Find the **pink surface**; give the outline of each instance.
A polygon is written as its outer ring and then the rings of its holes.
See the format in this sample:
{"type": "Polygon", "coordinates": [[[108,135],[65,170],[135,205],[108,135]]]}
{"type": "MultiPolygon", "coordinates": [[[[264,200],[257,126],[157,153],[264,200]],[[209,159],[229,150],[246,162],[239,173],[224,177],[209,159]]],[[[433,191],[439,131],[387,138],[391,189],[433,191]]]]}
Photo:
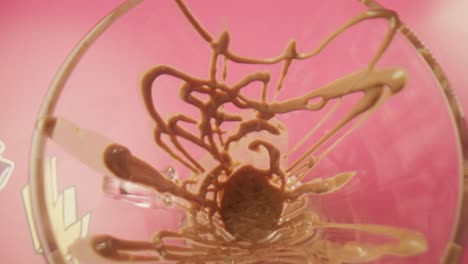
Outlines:
{"type": "MultiPolygon", "coordinates": [[[[315,206],[335,222],[379,223],[417,229],[429,237],[430,250],[425,254],[408,260],[388,259],[392,263],[435,263],[448,237],[456,198],[457,153],[447,113],[443,112],[444,103],[432,81],[426,80],[427,70],[419,70],[419,64],[404,64],[413,74],[408,85],[411,89],[395,100],[391,99],[357,131],[340,144],[310,176],[326,177],[342,170],[358,170],[358,177],[342,192],[313,200],[315,206]]],[[[0,137],[8,149],[1,155],[16,162],[16,167],[5,189],[0,191],[0,258],[8,263],[42,263],[43,259],[34,252],[30,238],[20,193],[28,179],[27,164],[31,134],[37,111],[50,81],[66,56],[82,36],[120,1],[106,1],[97,6],[95,1],[62,2],[4,1],[0,10],[0,78],[3,82],[1,94],[0,122],[2,126],[0,137]]],[[[158,63],[168,63],[197,75],[205,76],[208,63],[208,50],[177,11],[174,4],[167,1],[160,4],[163,11],[156,16],[137,16],[151,11],[138,9],[122,23],[111,29],[89,52],[66,88],[58,113],[86,127],[100,131],[122,143],[131,145],[135,153],[159,167],[165,166],[169,160],[156,152],[154,146],[148,147],[153,126],[142,107],[137,85],[138,76],[158,58],[158,63]],[[162,35],[142,35],[141,32],[170,32],[167,21],[176,23],[177,33],[162,35]],[[190,65],[182,56],[189,56],[190,65]],[[158,46],[153,48],[155,37],[158,46]],[[173,55],[180,51],[180,57],[173,55]]],[[[468,67],[468,54],[463,50],[468,44],[468,27],[462,11],[468,7],[463,1],[381,1],[384,5],[397,10],[404,22],[418,34],[445,69],[463,106],[468,108],[467,76],[462,71],[468,67]]],[[[199,2],[192,9],[215,35],[226,26],[233,34],[233,48],[242,53],[261,52],[266,56],[275,55],[286,46],[290,25],[298,25],[309,11],[299,6],[295,9],[285,2],[278,3],[282,8],[267,7],[264,23],[255,23],[255,14],[227,4],[206,8],[207,2],[199,2]],[[224,17],[208,16],[216,9],[230,10],[243,13],[243,17],[224,17]],[[277,41],[272,42],[255,33],[274,30],[267,26],[272,22],[280,25],[273,34],[277,41]],[[290,10],[294,16],[282,18],[283,10],[290,10]]],[[[60,176],[73,169],[74,175],[58,178],[62,186],[76,185],[78,191],[79,215],[93,209],[90,233],[110,232],[140,238],[149,238],[152,231],[162,228],[175,228],[179,223],[153,220],[163,218],[167,211],[146,211],[99,196],[99,175],[84,168],[76,161],[63,158],[59,162],[58,172],[60,176]],[[107,223],[96,219],[104,219],[110,215],[118,216],[118,220],[107,223]],[[132,231],[127,229],[129,222],[136,226],[132,231]]],[[[336,53],[331,52],[317,62],[301,64],[287,85],[301,87],[311,84],[316,86],[357,67],[352,64],[326,64],[326,60],[337,61],[340,49],[335,46],[336,53]],[[318,71],[323,75],[312,75],[318,71]]],[[[318,35],[321,40],[327,31],[316,27],[295,30],[301,51],[315,44],[308,36],[318,35]]],[[[382,63],[400,61],[390,54],[407,54],[409,58],[400,59],[402,63],[412,62],[411,51],[400,39],[399,50],[391,50],[382,63]]],[[[161,103],[166,111],[176,111],[180,106],[167,100],[161,103]]],[[[290,132],[297,138],[308,126],[290,127],[290,132]]],[[[235,68],[233,80],[253,69],[235,68]]],[[[319,23],[318,18],[310,17],[305,22],[313,24],[319,23]]],[[[166,85],[173,84],[172,80],[160,80],[166,85]]],[[[355,42],[357,50],[364,43],[355,42]]],[[[301,117],[292,115],[289,122],[301,117]]],[[[169,98],[176,94],[163,94],[169,98]]],[[[356,10],[349,10],[350,17],[356,10]]]]}

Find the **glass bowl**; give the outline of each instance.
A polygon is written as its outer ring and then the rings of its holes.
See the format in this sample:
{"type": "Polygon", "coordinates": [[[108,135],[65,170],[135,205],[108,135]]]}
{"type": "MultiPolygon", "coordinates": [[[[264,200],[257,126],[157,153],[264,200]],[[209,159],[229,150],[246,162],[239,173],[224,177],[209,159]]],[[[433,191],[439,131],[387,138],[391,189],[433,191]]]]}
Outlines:
{"type": "Polygon", "coordinates": [[[123,3],[105,17],[78,43],[57,74],[43,103],[34,133],[31,156],[31,211],[44,255],[50,263],[177,262],[182,263],[357,263],[373,261],[381,263],[429,263],[437,259],[449,263],[459,258],[462,250],[462,215],[464,138],[464,121],[443,71],[420,41],[398,18],[398,14],[372,1],[275,1],[186,1],[130,1],[123,3]]]}

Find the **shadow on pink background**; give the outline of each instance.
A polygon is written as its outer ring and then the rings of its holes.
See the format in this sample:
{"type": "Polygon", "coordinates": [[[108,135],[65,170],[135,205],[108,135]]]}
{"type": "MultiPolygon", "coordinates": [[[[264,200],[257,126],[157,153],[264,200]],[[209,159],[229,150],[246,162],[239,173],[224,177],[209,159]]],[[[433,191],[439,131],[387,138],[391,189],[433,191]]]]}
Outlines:
{"type": "MultiPolygon", "coordinates": [[[[31,135],[36,114],[51,80],[65,58],[80,39],[95,23],[120,2],[113,0],[102,2],[98,5],[95,1],[3,1],[0,10],[0,79],[2,83],[0,90],[1,105],[0,110],[0,138],[7,147],[2,156],[16,162],[16,167],[5,189],[0,191],[0,259],[6,263],[44,263],[42,257],[35,254],[30,238],[20,191],[28,180],[27,164],[31,135]]],[[[415,31],[439,61],[451,81],[464,109],[468,112],[468,91],[465,87],[468,83],[466,71],[468,67],[468,23],[466,19],[468,3],[462,0],[436,1],[387,1],[381,0],[382,4],[397,11],[404,22],[415,31]]],[[[390,200],[372,202],[366,212],[363,208],[359,213],[364,216],[372,210],[397,210],[390,200]]],[[[372,197],[373,193],[369,192],[365,195],[355,195],[345,202],[353,204],[372,197]]],[[[396,144],[406,144],[397,140],[398,130],[389,131],[389,138],[396,144]]],[[[381,143],[365,141],[357,135],[352,138],[358,142],[375,146],[381,143]]],[[[348,149],[347,155],[349,166],[353,165],[352,155],[359,155],[348,149]]],[[[411,199],[412,190],[403,188],[398,195],[406,195],[411,199]]],[[[149,225],[142,219],[128,219],[142,224],[149,225]]],[[[426,224],[438,229],[438,222],[426,224]]],[[[405,166],[405,164],[387,164],[387,166],[405,166]]],[[[413,135],[413,139],[417,140],[424,135],[413,135]]],[[[406,153],[388,153],[387,155],[404,155],[406,153]]],[[[423,187],[430,188],[430,183],[422,183],[423,187]]],[[[440,203],[440,208],[453,206],[440,203]]],[[[368,187],[378,186],[378,183],[371,183],[368,187]]],[[[420,174],[430,173],[423,168],[420,174]]],[[[344,218],[337,213],[336,219],[344,218]]],[[[412,228],[415,222],[407,224],[412,228]]],[[[394,195],[387,189],[389,193],[387,197],[394,195]]],[[[342,211],[347,209],[344,203],[342,211]]],[[[467,255],[464,263],[468,263],[467,255]]],[[[432,164],[436,169],[438,164],[432,164]]]]}

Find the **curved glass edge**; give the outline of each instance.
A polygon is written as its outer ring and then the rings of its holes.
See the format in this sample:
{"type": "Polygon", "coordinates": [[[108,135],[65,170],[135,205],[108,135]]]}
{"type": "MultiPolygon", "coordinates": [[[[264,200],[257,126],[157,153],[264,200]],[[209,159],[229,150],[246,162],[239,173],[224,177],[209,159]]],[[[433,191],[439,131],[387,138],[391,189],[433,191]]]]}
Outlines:
{"type": "Polygon", "coordinates": [[[30,155],[30,166],[29,171],[31,187],[31,202],[34,220],[40,243],[47,261],[52,264],[65,264],[66,262],[64,255],[59,249],[57,239],[52,231],[53,229],[49,214],[46,205],[45,196],[41,194],[45,193],[45,182],[44,171],[46,139],[46,128],[48,124],[48,120],[53,114],[59,98],[68,79],[78,63],[91,45],[94,42],[118,19],[144,0],[126,0],[110,12],[87,33],[75,47],[60,68],[52,82],[49,88],[40,110],[33,134],[30,155]]]}
{"type": "MultiPolygon", "coordinates": [[[[56,239],[52,232],[52,226],[42,193],[44,192],[44,180],[43,169],[46,141],[45,126],[47,126],[47,118],[52,116],[62,91],[73,70],[94,41],[98,39],[116,20],[144,0],[127,0],[113,10],[91,29],[72,51],[59,70],[50,86],[39,113],[33,136],[30,157],[31,202],[36,226],[46,259],[50,263],[65,264],[65,258],[58,248],[56,239]],[[47,234],[52,233],[52,237],[47,234]]],[[[399,30],[408,41],[413,45],[430,68],[440,85],[441,90],[451,111],[452,117],[460,143],[459,148],[459,154],[464,162],[460,166],[460,179],[459,194],[459,202],[453,227],[451,238],[441,262],[445,264],[454,263],[459,263],[468,235],[468,133],[463,112],[448,80],[440,65],[425,46],[407,26],[402,23],[399,30]]],[[[357,0],[370,8],[384,8],[380,4],[372,0],[357,0]]]]}
{"type": "MultiPolygon", "coordinates": [[[[448,79],[441,66],[419,38],[402,22],[398,31],[409,41],[418,52],[421,57],[427,64],[440,85],[440,89],[446,100],[446,104],[450,108],[451,112],[452,121],[454,125],[459,142],[458,147],[459,158],[463,161],[460,166],[458,193],[459,194],[456,214],[450,238],[440,262],[444,264],[449,264],[460,263],[463,253],[464,247],[468,246],[468,133],[467,126],[464,114],[459,102],[448,79]]],[[[358,0],[369,8],[384,8],[377,1],[371,0],[358,0]]]]}

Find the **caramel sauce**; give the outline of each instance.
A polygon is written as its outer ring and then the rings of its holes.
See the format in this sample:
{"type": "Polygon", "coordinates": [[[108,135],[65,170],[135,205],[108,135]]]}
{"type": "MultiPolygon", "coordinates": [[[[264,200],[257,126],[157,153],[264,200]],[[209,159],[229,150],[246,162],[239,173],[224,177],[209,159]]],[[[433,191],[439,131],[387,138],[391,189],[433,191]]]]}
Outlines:
{"type": "Polygon", "coordinates": [[[193,27],[212,50],[209,79],[198,78],[166,65],[155,66],[146,72],[141,83],[144,104],[156,126],[154,135],[156,144],[181,164],[194,172],[190,178],[177,182],[170,180],[150,165],[134,156],[127,147],[103,139],[89,131],[81,131],[81,137],[96,139],[98,148],[102,146],[102,156],[94,159],[69,142],[75,126],[60,119],[49,119],[48,135],[85,162],[124,181],[135,183],[178,198],[177,203],[187,210],[187,224],[178,231],[158,231],[152,241],[131,241],[109,236],[98,236],[76,243],[70,251],[80,259],[103,261],[174,261],[178,263],[208,263],[212,262],[241,263],[313,263],[326,260],[330,263],[354,263],[375,260],[387,255],[412,256],[425,251],[427,247],[425,237],[415,231],[379,225],[326,223],[307,208],[307,195],[325,193],[338,190],[351,180],[356,172],[342,172],[330,178],[301,182],[318,161],[384,102],[405,87],[407,75],[403,68],[378,68],[376,64],[390,44],[400,24],[398,17],[393,11],[381,8],[374,8],[357,15],[327,37],[316,49],[309,52],[298,52],[295,40],[291,40],[279,56],[265,59],[243,57],[230,49],[230,35],[227,30],[215,38],[199,22],[181,0],[175,0],[178,6],[193,27]],[[334,38],[354,25],[370,19],[387,19],[390,27],[378,50],[365,68],[349,74],[300,96],[281,101],[276,100],[293,61],[309,59],[320,53],[334,38]],[[289,164],[284,159],[298,149],[287,150],[281,142],[287,141],[287,129],[276,117],[295,111],[321,111],[332,99],[340,100],[353,93],[363,94],[359,100],[337,124],[320,138],[300,157],[289,164]],[[196,120],[182,113],[164,120],[156,108],[152,96],[156,80],[165,74],[181,80],[180,99],[200,110],[201,120],[196,120]],[[233,85],[226,84],[229,62],[244,64],[282,64],[281,74],[272,100],[266,99],[271,77],[269,72],[252,72],[233,85]],[[387,243],[335,242],[321,237],[320,233],[328,230],[344,230],[364,232],[394,239],[387,243]],[[263,85],[261,99],[250,98],[242,93],[244,88],[257,81],[263,85]],[[352,126],[318,157],[314,156],[316,151],[351,122],[352,126]],[[189,152],[184,140],[208,152],[208,157],[201,160],[189,152]],[[228,113],[223,109],[228,103],[251,114],[228,113]],[[222,131],[226,121],[239,123],[236,131],[222,131]],[[199,133],[192,133],[179,124],[186,123],[197,126],[199,133]],[[217,59],[223,59],[222,80],[218,80],[217,59]],[[196,94],[208,96],[208,100],[203,101],[196,94]]]}

